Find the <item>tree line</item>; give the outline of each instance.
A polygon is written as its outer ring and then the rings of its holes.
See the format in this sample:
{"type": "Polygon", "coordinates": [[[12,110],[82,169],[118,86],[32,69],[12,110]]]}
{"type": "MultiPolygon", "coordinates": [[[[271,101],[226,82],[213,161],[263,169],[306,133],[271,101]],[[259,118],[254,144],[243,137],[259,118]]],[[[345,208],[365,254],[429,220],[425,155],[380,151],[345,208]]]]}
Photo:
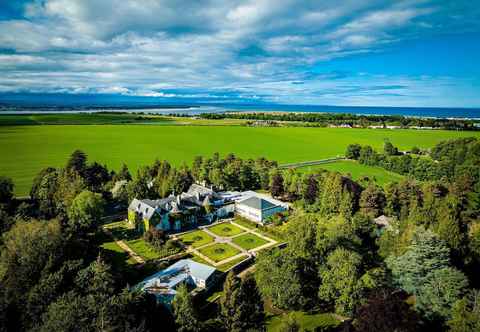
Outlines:
{"type": "MultiPolygon", "coordinates": [[[[353,127],[386,126],[397,126],[403,128],[416,127],[420,127],[453,130],[478,130],[474,121],[465,119],[426,118],[410,117],[395,115],[360,115],[344,113],[330,113],[284,112],[280,113],[272,112],[268,113],[264,112],[230,112],[228,113],[203,113],[198,116],[202,118],[215,120],[224,119],[237,119],[261,121],[277,121],[304,122],[313,125],[321,126],[334,125],[349,125],[353,127]]],[[[172,116],[182,116],[177,114],[172,114],[172,116]]]]}

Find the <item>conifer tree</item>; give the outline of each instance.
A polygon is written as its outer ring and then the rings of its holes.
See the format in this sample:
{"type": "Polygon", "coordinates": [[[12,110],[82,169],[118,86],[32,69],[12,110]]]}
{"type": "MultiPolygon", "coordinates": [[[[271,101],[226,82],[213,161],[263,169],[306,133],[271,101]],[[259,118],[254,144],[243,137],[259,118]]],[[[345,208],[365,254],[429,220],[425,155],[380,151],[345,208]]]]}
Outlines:
{"type": "Polygon", "coordinates": [[[177,327],[177,331],[182,332],[195,332],[199,331],[199,323],[196,317],[195,311],[193,305],[192,299],[186,285],[182,285],[178,287],[173,303],[172,304],[175,318],[175,322],[177,327]]]}

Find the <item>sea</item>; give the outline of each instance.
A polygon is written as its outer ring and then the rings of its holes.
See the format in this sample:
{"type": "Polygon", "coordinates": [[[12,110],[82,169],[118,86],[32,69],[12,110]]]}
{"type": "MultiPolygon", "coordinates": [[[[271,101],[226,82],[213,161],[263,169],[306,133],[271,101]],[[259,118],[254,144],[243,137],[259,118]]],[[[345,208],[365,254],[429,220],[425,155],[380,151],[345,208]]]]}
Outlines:
{"type": "Polygon", "coordinates": [[[341,113],[361,115],[396,115],[410,117],[445,118],[454,119],[467,119],[480,120],[480,108],[435,108],[413,107],[391,107],[347,106],[305,105],[279,105],[273,104],[267,105],[263,104],[257,105],[230,104],[214,105],[205,104],[201,105],[168,105],[136,104],[135,103],[118,105],[45,105],[20,105],[4,104],[0,105],[0,114],[30,114],[53,113],[85,113],[108,112],[146,113],[155,114],[175,114],[179,115],[183,114],[192,116],[204,113],[245,112],[295,112],[318,113],[341,113]]]}

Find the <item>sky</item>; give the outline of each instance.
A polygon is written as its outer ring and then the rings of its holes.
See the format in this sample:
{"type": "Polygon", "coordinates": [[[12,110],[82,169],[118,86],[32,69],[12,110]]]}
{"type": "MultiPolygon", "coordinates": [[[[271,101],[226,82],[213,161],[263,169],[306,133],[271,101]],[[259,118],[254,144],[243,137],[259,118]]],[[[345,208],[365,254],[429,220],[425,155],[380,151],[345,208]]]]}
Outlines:
{"type": "Polygon", "coordinates": [[[0,0],[0,96],[21,96],[26,99],[47,95],[87,95],[91,98],[148,98],[162,102],[211,103],[265,103],[352,106],[480,107],[480,3],[476,0],[399,0],[395,1],[367,0],[315,0],[311,1],[281,0],[226,1],[222,0],[0,0]]]}

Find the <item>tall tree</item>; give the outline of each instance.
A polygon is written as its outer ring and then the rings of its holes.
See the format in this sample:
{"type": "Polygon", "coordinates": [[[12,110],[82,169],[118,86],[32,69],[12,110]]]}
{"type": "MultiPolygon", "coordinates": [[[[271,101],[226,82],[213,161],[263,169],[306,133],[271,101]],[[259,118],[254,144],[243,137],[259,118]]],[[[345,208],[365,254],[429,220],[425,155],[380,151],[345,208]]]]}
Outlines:
{"type": "Polygon", "coordinates": [[[230,271],[227,276],[225,282],[223,286],[223,293],[220,299],[220,304],[222,320],[224,321],[225,326],[228,331],[232,330],[235,322],[236,316],[235,314],[238,307],[237,300],[238,296],[237,296],[240,286],[240,280],[233,271],[230,271]]]}
{"type": "Polygon", "coordinates": [[[354,330],[361,332],[411,332],[419,330],[419,317],[410,307],[407,303],[405,294],[391,289],[376,289],[368,296],[364,304],[359,307],[354,316],[354,330]]]}
{"type": "Polygon", "coordinates": [[[371,183],[361,194],[360,199],[360,211],[372,217],[376,217],[382,214],[384,208],[386,203],[385,200],[385,196],[383,190],[375,185],[371,183]]]}
{"type": "Polygon", "coordinates": [[[115,181],[120,181],[124,180],[127,181],[131,181],[132,179],[132,177],[126,164],[122,164],[122,166],[118,172],[115,175],[113,179],[115,181]]]}
{"type": "Polygon", "coordinates": [[[75,150],[71,155],[69,159],[65,168],[68,170],[71,170],[76,172],[82,176],[85,174],[85,171],[87,167],[87,156],[83,151],[79,150],[75,150]]]}
{"type": "Polygon", "coordinates": [[[264,303],[253,275],[250,274],[242,280],[238,293],[236,293],[237,297],[237,309],[236,309],[231,331],[239,332],[246,331],[265,331],[264,303]]]}
{"type": "Polygon", "coordinates": [[[361,275],[361,256],[354,252],[342,248],[338,248],[331,253],[327,259],[326,265],[321,267],[319,273],[320,273],[321,283],[318,293],[320,300],[329,303],[334,303],[336,312],[342,314],[351,314],[360,298],[361,292],[359,280],[361,275]]]}
{"type": "Polygon", "coordinates": [[[449,327],[451,332],[471,332],[480,331],[480,290],[471,290],[461,299],[456,302],[453,306],[451,315],[451,319],[447,323],[449,327]]]}
{"type": "Polygon", "coordinates": [[[304,186],[303,197],[306,203],[310,205],[314,203],[316,200],[318,195],[319,189],[318,181],[317,180],[313,174],[311,174],[306,177],[304,186]]]}
{"type": "Polygon", "coordinates": [[[260,290],[263,296],[271,298],[273,305],[282,309],[297,309],[301,308],[310,301],[309,298],[313,294],[305,294],[301,280],[301,276],[299,272],[299,263],[297,258],[278,249],[272,249],[274,250],[261,252],[257,259],[255,276],[260,290]]]}
{"type": "Polygon", "coordinates": [[[284,182],[282,174],[278,171],[276,171],[272,174],[270,182],[270,191],[273,197],[278,197],[283,195],[284,193],[284,182]]]}
{"type": "Polygon", "coordinates": [[[90,231],[98,223],[104,212],[104,201],[101,195],[99,194],[88,191],[84,191],[75,197],[68,211],[69,220],[68,224],[73,233],[90,231]]]}
{"type": "Polygon", "coordinates": [[[5,204],[9,205],[14,195],[14,185],[13,181],[9,178],[2,176],[0,176],[0,204],[5,204]]]}
{"type": "Polygon", "coordinates": [[[186,285],[182,285],[177,288],[175,297],[172,303],[175,320],[176,325],[179,332],[196,332],[200,330],[199,326],[199,322],[196,316],[191,296],[188,290],[186,285]]]}
{"type": "Polygon", "coordinates": [[[450,319],[452,307],[456,301],[461,299],[467,289],[468,283],[466,276],[458,270],[447,266],[446,268],[438,269],[431,271],[427,276],[426,280],[420,287],[416,301],[416,307],[427,317],[435,319],[450,319]]]}
{"type": "Polygon", "coordinates": [[[426,231],[421,228],[417,228],[416,232],[413,237],[413,240],[406,253],[398,257],[392,256],[388,257],[386,261],[388,267],[391,269],[394,280],[401,288],[410,293],[414,294],[418,294],[421,286],[425,283],[429,273],[435,270],[445,268],[450,265],[449,256],[449,250],[445,243],[436,235],[430,231],[426,231]]]}

